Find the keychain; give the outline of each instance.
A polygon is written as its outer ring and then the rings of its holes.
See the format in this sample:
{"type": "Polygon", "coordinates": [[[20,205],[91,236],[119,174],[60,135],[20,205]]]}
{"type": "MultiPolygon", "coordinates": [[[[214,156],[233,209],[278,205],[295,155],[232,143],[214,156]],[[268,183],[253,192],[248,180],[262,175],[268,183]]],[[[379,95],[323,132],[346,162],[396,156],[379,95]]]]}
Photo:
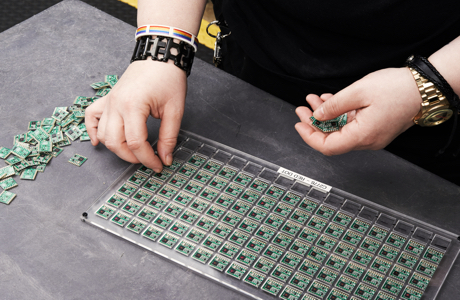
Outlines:
{"type": "Polygon", "coordinates": [[[213,35],[214,34],[209,33],[209,27],[213,25],[218,25],[216,26],[223,27],[221,26],[228,28],[226,24],[224,24],[217,20],[215,20],[208,24],[206,31],[208,35],[216,39],[214,47],[214,51],[213,62],[216,67],[219,67],[222,62],[222,51],[221,47],[222,43],[222,40],[231,34],[231,31],[227,34],[222,35],[222,33],[220,30],[217,34],[217,36],[213,35]]]}

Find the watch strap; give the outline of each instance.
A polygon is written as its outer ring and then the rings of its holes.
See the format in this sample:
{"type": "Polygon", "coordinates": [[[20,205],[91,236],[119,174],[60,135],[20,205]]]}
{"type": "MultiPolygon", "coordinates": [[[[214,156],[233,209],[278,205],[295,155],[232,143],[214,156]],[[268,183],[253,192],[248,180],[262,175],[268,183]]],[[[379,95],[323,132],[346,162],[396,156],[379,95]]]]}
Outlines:
{"type": "Polygon", "coordinates": [[[450,85],[431,63],[425,58],[419,55],[413,55],[406,60],[406,66],[416,70],[418,73],[429,81],[431,81],[442,93],[446,98],[450,104],[452,108],[455,108],[456,110],[460,110],[460,101],[459,97],[455,93],[450,85]]]}
{"type": "Polygon", "coordinates": [[[157,36],[154,38],[151,36],[143,36],[138,38],[131,60],[131,63],[139,60],[145,60],[149,57],[157,61],[167,62],[169,59],[173,60],[175,65],[186,72],[189,77],[195,53],[194,48],[186,42],[182,41],[175,43],[173,37],[157,36]],[[176,54],[174,54],[170,51],[174,48],[176,54]]]}

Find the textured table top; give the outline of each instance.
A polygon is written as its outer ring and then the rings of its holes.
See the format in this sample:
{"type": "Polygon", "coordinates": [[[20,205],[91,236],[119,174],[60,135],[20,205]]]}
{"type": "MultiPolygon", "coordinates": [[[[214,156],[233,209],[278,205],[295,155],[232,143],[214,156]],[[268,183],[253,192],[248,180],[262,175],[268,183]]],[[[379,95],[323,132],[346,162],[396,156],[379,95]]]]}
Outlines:
{"type": "MultiPolygon", "coordinates": [[[[19,186],[12,191],[19,195],[9,206],[0,205],[0,298],[8,299],[243,299],[242,295],[199,276],[136,246],[80,221],[80,216],[94,201],[123,171],[128,165],[101,145],[93,148],[89,142],[75,142],[49,164],[44,173],[40,173],[35,181],[18,180],[19,186]],[[90,159],[80,168],[66,162],[76,152],[90,159]]],[[[460,196],[460,188],[384,151],[362,151],[334,157],[325,157],[305,144],[295,131],[294,125],[298,120],[294,112],[294,107],[197,59],[189,80],[186,108],[182,128],[248,153],[403,213],[456,233],[460,232],[460,196]]],[[[63,2],[0,34],[0,146],[11,147],[14,135],[26,132],[28,122],[50,116],[55,106],[69,106],[77,95],[90,96],[94,93],[89,84],[103,79],[105,74],[122,74],[129,62],[133,47],[134,27],[78,1],[70,0],[63,2]]],[[[459,296],[460,262],[456,262],[442,289],[438,299],[453,299],[459,296]]],[[[148,123],[151,142],[156,139],[160,122],[151,119],[148,123]]]]}

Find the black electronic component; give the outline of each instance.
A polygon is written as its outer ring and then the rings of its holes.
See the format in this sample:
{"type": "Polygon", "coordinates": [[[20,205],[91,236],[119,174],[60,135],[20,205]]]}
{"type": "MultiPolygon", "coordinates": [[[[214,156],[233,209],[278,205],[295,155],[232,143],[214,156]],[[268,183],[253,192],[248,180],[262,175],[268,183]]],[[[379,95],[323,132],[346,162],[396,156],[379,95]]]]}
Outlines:
{"type": "Polygon", "coordinates": [[[223,151],[219,150],[214,156],[213,158],[221,162],[226,163],[230,160],[231,156],[232,155],[228,153],[223,151]]]}
{"type": "Polygon", "coordinates": [[[419,228],[417,228],[414,233],[412,237],[426,244],[427,243],[428,243],[432,236],[432,232],[430,232],[426,230],[419,228]]]}
{"type": "Polygon", "coordinates": [[[341,206],[344,201],[344,198],[340,196],[330,193],[324,202],[336,208],[341,206]]]}
{"type": "Polygon", "coordinates": [[[345,204],[342,206],[342,210],[346,211],[353,214],[354,215],[356,215],[359,211],[361,207],[361,205],[352,201],[348,200],[347,200],[345,204]]]}
{"type": "Polygon", "coordinates": [[[394,231],[401,233],[407,236],[410,235],[410,234],[414,227],[414,225],[401,221],[399,221],[396,225],[394,229],[394,231]]]}
{"type": "Polygon", "coordinates": [[[372,222],[376,219],[378,215],[378,211],[371,209],[367,207],[364,207],[359,214],[360,217],[370,221],[372,222]]]}

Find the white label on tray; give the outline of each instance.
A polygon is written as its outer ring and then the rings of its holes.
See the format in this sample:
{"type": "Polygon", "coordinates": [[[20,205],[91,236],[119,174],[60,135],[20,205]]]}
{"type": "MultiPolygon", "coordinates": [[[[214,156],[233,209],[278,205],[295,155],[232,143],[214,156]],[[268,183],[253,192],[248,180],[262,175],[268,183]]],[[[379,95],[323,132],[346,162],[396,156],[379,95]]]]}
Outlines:
{"type": "Polygon", "coordinates": [[[302,182],[306,183],[316,188],[324,190],[328,192],[330,191],[332,187],[320,182],[299,174],[286,169],[280,167],[278,171],[278,173],[279,173],[285,176],[296,180],[302,182]]]}

